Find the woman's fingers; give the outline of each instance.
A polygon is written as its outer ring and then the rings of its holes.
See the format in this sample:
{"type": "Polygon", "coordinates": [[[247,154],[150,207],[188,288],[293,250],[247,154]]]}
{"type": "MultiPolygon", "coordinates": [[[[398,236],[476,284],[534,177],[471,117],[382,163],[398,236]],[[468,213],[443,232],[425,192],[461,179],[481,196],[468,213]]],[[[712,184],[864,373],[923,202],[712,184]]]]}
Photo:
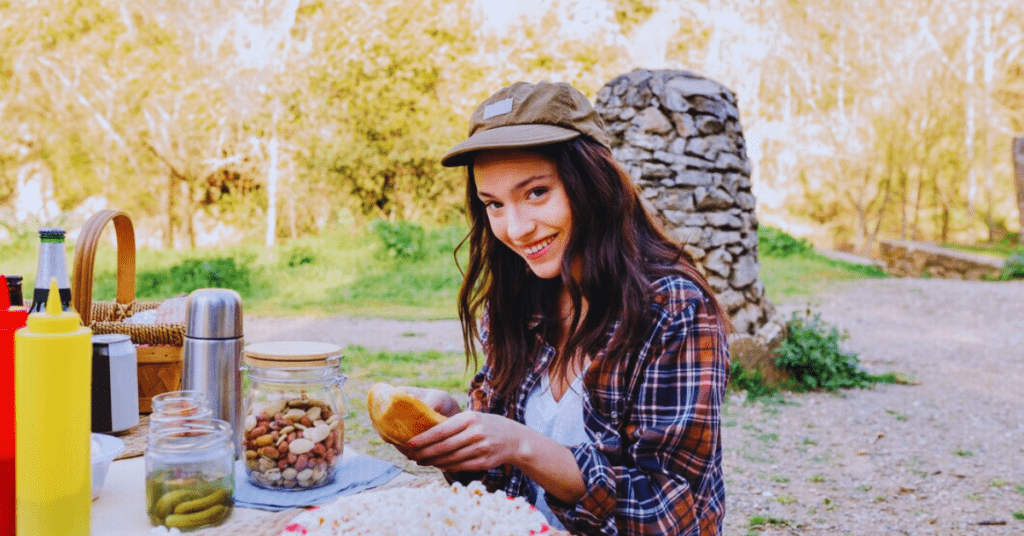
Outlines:
{"type": "Polygon", "coordinates": [[[400,386],[398,389],[403,391],[418,398],[438,412],[446,417],[450,417],[462,411],[458,403],[450,394],[438,389],[434,389],[415,387],[400,386]]]}

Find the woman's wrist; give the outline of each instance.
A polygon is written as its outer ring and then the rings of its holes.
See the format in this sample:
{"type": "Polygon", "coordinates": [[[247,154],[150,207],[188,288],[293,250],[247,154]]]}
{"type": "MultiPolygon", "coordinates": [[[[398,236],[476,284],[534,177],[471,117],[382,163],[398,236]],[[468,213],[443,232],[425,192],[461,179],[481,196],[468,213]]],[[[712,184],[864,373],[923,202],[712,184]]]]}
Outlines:
{"type": "Polygon", "coordinates": [[[571,450],[548,437],[522,424],[523,433],[516,434],[518,440],[511,463],[517,467],[548,492],[564,503],[573,504],[579,501],[586,493],[586,485],[581,471],[571,450]]]}

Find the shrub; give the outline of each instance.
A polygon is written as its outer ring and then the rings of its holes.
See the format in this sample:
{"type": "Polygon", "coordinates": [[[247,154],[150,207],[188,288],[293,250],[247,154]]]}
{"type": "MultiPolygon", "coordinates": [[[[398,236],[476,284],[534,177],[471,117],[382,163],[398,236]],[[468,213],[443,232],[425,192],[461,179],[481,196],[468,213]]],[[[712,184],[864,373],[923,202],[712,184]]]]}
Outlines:
{"type": "Polygon", "coordinates": [[[859,369],[859,360],[856,354],[842,352],[839,347],[839,342],[849,337],[847,333],[823,322],[818,314],[813,314],[808,310],[803,316],[795,312],[790,319],[788,336],[777,350],[776,364],[791,374],[794,390],[812,390],[821,389],[833,391],[843,388],[866,387],[877,382],[893,383],[895,376],[891,374],[875,376],[859,369]]]}
{"type": "Polygon", "coordinates": [[[384,254],[388,257],[393,258],[415,260],[422,259],[426,254],[425,241],[426,234],[423,227],[415,223],[403,220],[392,222],[377,219],[370,225],[370,230],[380,241],[384,248],[384,254]]]}
{"type": "Polygon", "coordinates": [[[760,399],[771,398],[779,392],[777,388],[766,383],[760,371],[756,369],[752,371],[748,370],[741,365],[738,361],[734,360],[730,365],[729,387],[736,390],[746,391],[746,402],[753,402],[760,399]]]}
{"type": "Polygon", "coordinates": [[[285,265],[292,268],[308,264],[314,264],[317,260],[316,252],[308,246],[294,246],[281,258],[285,265]]]}
{"type": "Polygon", "coordinates": [[[805,239],[798,239],[777,228],[765,225],[760,225],[758,229],[758,242],[759,254],[764,256],[783,257],[808,253],[813,251],[813,246],[805,239]]]}
{"type": "Polygon", "coordinates": [[[239,292],[243,297],[249,295],[253,285],[253,277],[249,267],[253,262],[238,262],[232,257],[202,259],[198,258],[187,258],[165,270],[141,271],[137,276],[137,285],[141,297],[158,298],[163,299],[181,293],[188,293],[200,288],[228,288],[239,292]]]}
{"type": "Polygon", "coordinates": [[[1004,266],[1001,278],[1005,280],[1013,279],[1024,278],[1024,253],[1017,253],[1008,257],[1004,266]]]}

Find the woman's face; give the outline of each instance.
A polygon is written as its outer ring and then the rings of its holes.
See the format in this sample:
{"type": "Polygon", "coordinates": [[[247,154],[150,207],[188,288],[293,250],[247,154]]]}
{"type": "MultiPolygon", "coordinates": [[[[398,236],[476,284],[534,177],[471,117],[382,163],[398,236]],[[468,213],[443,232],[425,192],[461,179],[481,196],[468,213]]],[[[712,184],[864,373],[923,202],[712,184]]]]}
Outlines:
{"type": "Polygon", "coordinates": [[[542,155],[522,150],[507,149],[483,151],[476,156],[473,167],[477,195],[484,205],[491,229],[497,238],[525,260],[535,275],[545,279],[559,277],[561,270],[561,263],[572,231],[572,219],[568,197],[554,161],[542,155]]]}

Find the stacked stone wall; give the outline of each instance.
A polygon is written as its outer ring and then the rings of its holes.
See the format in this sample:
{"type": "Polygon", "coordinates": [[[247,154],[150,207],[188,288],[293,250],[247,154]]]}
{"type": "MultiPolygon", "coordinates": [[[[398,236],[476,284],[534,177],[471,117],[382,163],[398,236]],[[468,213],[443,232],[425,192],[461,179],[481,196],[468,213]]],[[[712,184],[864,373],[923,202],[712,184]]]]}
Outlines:
{"type": "Polygon", "coordinates": [[[750,336],[767,345],[775,345],[783,337],[785,322],[767,299],[758,273],[756,200],[751,191],[750,169],[735,96],[731,91],[715,81],[684,71],[653,71],[640,69],[611,80],[598,93],[595,104],[613,138],[613,154],[641,189],[645,202],[659,218],[669,236],[685,245],[685,249],[695,260],[731,317],[737,336],[750,336]]]}
{"type": "Polygon", "coordinates": [[[932,243],[909,241],[881,241],[879,247],[880,256],[885,265],[885,269],[889,274],[900,277],[931,277],[949,279],[962,279],[973,280],[998,279],[1003,271],[1006,262],[997,258],[944,248],[932,243]]]}

